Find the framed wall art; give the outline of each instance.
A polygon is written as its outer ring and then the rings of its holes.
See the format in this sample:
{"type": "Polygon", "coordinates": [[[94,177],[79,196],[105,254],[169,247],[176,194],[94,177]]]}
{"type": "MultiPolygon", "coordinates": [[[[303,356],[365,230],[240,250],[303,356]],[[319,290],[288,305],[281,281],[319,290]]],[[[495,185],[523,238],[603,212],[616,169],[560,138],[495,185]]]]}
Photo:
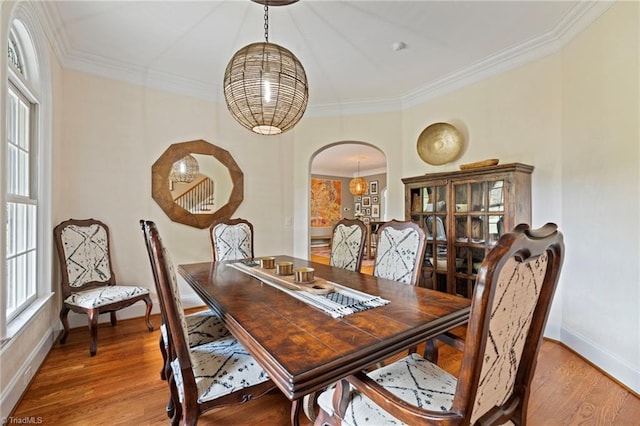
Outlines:
{"type": "Polygon", "coordinates": [[[378,181],[376,180],[374,181],[370,181],[369,184],[369,194],[372,195],[377,195],[378,193],[378,181]]]}
{"type": "Polygon", "coordinates": [[[341,219],[341,193],[341,181],[337,180],[331,180],[312,178],[311,181],[311,227],[329,227],[336,222],[341,219]]]}

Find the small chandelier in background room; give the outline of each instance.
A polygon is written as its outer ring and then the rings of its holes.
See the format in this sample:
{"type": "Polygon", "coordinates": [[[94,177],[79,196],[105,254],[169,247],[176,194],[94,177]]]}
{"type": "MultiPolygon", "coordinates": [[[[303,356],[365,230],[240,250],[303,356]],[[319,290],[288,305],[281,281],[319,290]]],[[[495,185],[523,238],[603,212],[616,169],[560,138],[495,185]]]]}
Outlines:
{"type": "Polygon", "coordinates": [[[352,179],[349,183],[349,190],[351,194],[356,196],[365,194],[368,184],[366,179],[360,177],[360,170],[359,168],[360,160],[358,160],[358,171],[356,177],[352,179]]]}
{"type": "Polygon", "coordinates": [[[199,165],[195,157],[191,155],[187,155],[174,163],[170,172],[169,177],[169,181],[174,182],[189,183],[193,181],[199,174],[199,165]]]}
{"type": "Polygon", "coordinates": [[[247,45],[235,53],[226,67],[223,84],[225,101],[232,116],[244,127],[258,134],[265,135],[274,135],[282,133],[293,128],[302,117],[306,109],[308,101],[308,87],[306,73],[301,63],[291,51],[268,40],[268,5],[279,6],[294,3],[299,0],[251,0],[264,6],[264,16],[265,42],[258,42],[247,45]]]}

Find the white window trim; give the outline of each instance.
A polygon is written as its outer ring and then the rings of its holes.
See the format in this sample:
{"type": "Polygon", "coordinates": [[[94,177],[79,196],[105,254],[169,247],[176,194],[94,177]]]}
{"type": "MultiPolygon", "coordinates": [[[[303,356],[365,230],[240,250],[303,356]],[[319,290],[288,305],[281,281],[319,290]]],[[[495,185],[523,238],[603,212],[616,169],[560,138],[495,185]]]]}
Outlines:
{"type": "MultiPolygon", "coordinates": [[[[36,147],[39,173],[37,179],[39,212],[37,230],[38,264],[37,298],[32,305],[7,324],[5,317],[5,285],[0,285],[0,338],[10,338],[16,336],[42,308],[51,297],[55,289],[52,270],[52,197],[52,188],[51,183],[53,174],[52,165],[52,86],[48,45],[34,5],[29,2],[18,2],[9,21],[10,26],[16,20],[20,21],[28,33],[37,57],[37,64],[23,64],[28,73],[32,76],[37,72],[38,78],[37,87],[23,85],[18,87],[31,94],[38,93],[38,101],[37,126],[38,130],[36,147]],[[38,68],[29,70],[30,65],[38,68]]],[[[1,70],[0,75],[0,102],[6,106],[10,74],[16,71],[8,64],[6,51],[0,61],[1,70]]],[[[6,177],[3,173],[0,179],[0,201],[2,205],[0,212],[0,223],[6,223],[6,177]]],[[[3,228],[0,249],[0,275],[4,284],[6,273],[5,263],[6,255],[5,232],[3,228]]],[[[5,165],[6,159],[6,118],[2,117],[0,129],[3,139],[0,149],[0,161],[5,165]]],[[[0,41],[5,48],[8,44],[8,31],[0,36],[0,41]]],[[[13,83],[22,80],[12,78],[13,83]]]]}

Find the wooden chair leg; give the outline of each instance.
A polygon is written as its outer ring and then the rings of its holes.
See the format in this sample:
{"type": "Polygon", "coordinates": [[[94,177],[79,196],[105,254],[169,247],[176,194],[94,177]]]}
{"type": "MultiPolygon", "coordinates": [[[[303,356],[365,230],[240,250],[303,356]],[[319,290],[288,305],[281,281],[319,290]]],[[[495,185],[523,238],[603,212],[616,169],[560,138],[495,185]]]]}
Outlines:
{"type": "Polygon", "coordinates": [[[166,407],[166,411],[167,415],[170,419],[170,424],[173,426],[179,426],[182,415],[183,410],[182,405],[179,400],[179,397],[174,377],[171,371],[168,371],[167,374],[170,392],[170,397],[166,407]]]}
{"type": "Polygon", "coordinates": [[[88,312],[88,318],[90,333],[90,355],[95,356],[97,352],[97,340],[98,318],[98,311],[95,309],[90,309],[88,312]]]}
{"type": "Polygon", "coordinates": [[[431,362],[435,364],[437,364],[438,360],[438,343],[436,339],[430,339],[426,341],[425,351],[424,354],[426,359],[431,362]]]}
{"type": "Polygon", "coordinates": [[[154,330],[154,327],[150,320],[150,317],[153,305],[151,300],[149,296],[147,296],[144,300],[146,307],[145,319],[148,330],[151,332],[154,330]]]}
{"type": "Polygon", "coordinates": [[[116,313],[117,312],[113,311],[111,312],[110,313],[110,317],[111,325],[113,326],[117,325],[117,318],[116,313]]]}
{"type": "Polygon", "coordinates": [[[170,397],[167,403],[166,408],[166,412],[167,416],[170,420],[171,422],[173,418],[174,418],[176,410],[176,408],[172,398],[170,397]]]}
{"type": "Polygon", "coordinates": [[[62,308],[59,316],[63,326],[63,333],[60,339],[60,344],[65,344],[67,338],[69,334],[68,314],[70,310],[66,305],[63,305],[63,308],[62,308]]]}
{"type": "Polygon", "coordinates": [[[159,347],[162,357],[162,367],[160,373],[161,380],[167,380],[167,370],[168,356],[163,337],[160,334],[159,343],[159,347]]]}

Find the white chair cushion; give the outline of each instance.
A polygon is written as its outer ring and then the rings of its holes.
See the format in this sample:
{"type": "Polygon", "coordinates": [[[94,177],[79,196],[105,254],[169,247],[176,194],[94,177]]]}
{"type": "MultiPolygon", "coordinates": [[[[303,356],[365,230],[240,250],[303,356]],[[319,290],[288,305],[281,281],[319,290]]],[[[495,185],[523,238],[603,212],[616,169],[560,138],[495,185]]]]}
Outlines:
{"type": "MultiPolygon", "coordinates": [[[[229,336],[230,333],[219,317],[209,310],[205,310],[190,314],[185,316],[188,330],[188,343],[190,348],[217,340],[222,337],[229,336]]],[[[161,324],[161,329],[162,337],[165,344],[168,340],[167,329],[165,324],[161,324]]]]}
{"type": "MultiPolygon", "coordinates": [[[[438,411],[447,411],[451,408],[457,383],[456,378],[436,365],[426,360],[419,355],[414,353],[398,361],[367,374],[380,385],[409,404],[421,408],[438,411]]],[[[351,392],[351,399],[347,407],[342,424],[352,426],[363,425],[404,425],[381,408],[352,387],[351,392]]],[[[332,399],[333,389],[322,393],[318,399],[319,406],[329,414],[333,413],[332,399]]]]}
{"type": "MultiPolygon", "coordinates": [[[[192,348],[191,353],[192,367],[198,390],[198,402],[203,403],[251,386],[268,381],[269,378],[264,370],[256,363],[254,359],[234,337],[228,336],[215,341],[192,348]]],[[[178,361],[174,360],[171,364],[181,403],[184,399],[183,392],[182,377],[178,361]]]]}
{"type": "Polygon", "coordinates": [[[64,302],[70,305],[76,306],[87,309],[100,307],[112,303],[123,301],[149,293],[147,288],[136,286],[122,286],[117,285],[113,286],[104,286],[78,292],[72,294],[66,298],[64,302]]]}

